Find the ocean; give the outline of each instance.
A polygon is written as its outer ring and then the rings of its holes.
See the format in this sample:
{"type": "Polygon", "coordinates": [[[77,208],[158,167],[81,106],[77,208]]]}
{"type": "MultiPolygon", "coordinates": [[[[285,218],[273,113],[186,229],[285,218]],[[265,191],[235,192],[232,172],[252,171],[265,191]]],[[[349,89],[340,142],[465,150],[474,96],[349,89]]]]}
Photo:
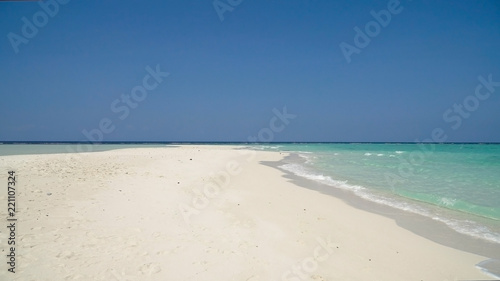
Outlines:
{"type": "Polygon", "coordinates": [[[112,150],[116,149],[148,147],[163,147],[166,145],[162,143],[121,143],[93,144],[91,145],[86,143],[70,142],[65,143],[61,142],[54,143],[32,142],[21,143],[15,142],[6,142],[4,143],[0,143],[0,156],[17,155],[40,154],[76,153],[83,152],[95,152],[112,150]]]}
{"type": "Polygon", "coordinates": [[[402,210],[422,215],[444,223],[457,232],[473,237],[500,244],[500,144],[433,144],[429,143],[417,144],[348,143],[344,144],[334,143],[310,143],[306,144],[278,144],[253,146],[257,149],[290,152],[299,156],[279,167],[298,176],[337,188],[349,190],[359,197],[402,210]]]}

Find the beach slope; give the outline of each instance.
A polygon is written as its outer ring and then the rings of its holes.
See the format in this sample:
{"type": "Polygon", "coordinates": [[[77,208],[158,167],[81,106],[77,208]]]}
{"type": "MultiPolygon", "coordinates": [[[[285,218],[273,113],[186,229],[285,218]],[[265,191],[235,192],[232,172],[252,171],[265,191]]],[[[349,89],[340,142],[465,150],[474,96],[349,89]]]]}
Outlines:
{"type": "MultiPolygon", "coordinates": [[[[9,272],[6,255],[10,252],[8,229],[3,225],[0,234],[0,245],[3,257],[0,263],[0,280],[232,280],[398,280],[471,280],[488,278],[473,266],[486,258],[437,244],[400,227],[391,219],[352,207],[341,200],[294,184],[280,170],[267,166],[262,162],[278,161],[286,155],[278,152],[254,151],[235,146],[188,145],[159,148],[122,149],[95,153],[0,156],[0,168],[6,185],[9,169],[17,174],[15,273],[9,272]]],[[[7,226],[7,192],[5,187],[0,193],[0,213],[2,224],[7,226]]]]}

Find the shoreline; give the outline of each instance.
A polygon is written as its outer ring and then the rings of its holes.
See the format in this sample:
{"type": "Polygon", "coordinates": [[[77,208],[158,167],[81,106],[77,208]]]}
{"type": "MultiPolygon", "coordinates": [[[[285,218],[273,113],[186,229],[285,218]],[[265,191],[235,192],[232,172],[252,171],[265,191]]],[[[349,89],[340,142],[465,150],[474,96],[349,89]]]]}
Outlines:
{"type": "Polygon", "coordinates": [[[384,205],[358,196],[351,191],[325,184],[296,175],[290,171],[279,167],[290,162],[285,161],[293,157],[295,162],[300,158],[297,153],[292,152],[288,156],[277,162],[269,162],[264,164],[285,173],[284,177],[290,180],[298,186],[320,192],[327,195],[340,199],[353,207],[389,218],[395,221],[398,226],[408,230],[424,238],[444,246],[489,258],[481,262],[488,274],[493,274],[493,278],[500,278],[500,244],[495,243],[481,239],[472,237],[454,230],[445,224],[426,216],[399,209],[388,205],[384,205]]]}
{"type": "MultiPolygon", "coordinates": [[[[31,278],[39,280],[167,280],[296,280],[310,277],[316,280],[401,280],[401,276],[414,280],[484,279],[485,275],[473,266],[484,260],[483,256],[466,252],[437,244],[401,227],[392,219],[351,206],[341,199],[311,189],[300,186],[284,172],[268,165],[281,162],[288,153],[251,150],[243,146],[192,145],[175,147],[122,149],[84,154],[51,154],[0,156],[0,169],[15,168],[19,174],[19,226],[16,239],[21,242],[17,254],[20,261],[17,273],[12,280],[25,280],[31,278]],[[185,223],[185,210],[190,211],[190,223],[185,223]]],[[[0,278],[6,274],[6,264],[0,263],[0,278]]],[[[4,203],[6,197],[2,192],[0,202],[4,203]]],[[[1,247],[4,252],[6,245],[2,242],[1,247]]]]}

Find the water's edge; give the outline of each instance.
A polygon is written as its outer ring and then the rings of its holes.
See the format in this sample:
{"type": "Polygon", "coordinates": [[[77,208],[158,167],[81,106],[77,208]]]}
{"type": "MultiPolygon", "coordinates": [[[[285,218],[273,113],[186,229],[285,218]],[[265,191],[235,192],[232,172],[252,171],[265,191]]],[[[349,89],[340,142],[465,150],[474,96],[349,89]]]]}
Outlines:
{"type": "Polygon", "coordinates": [[[487,274],[496,278],[500,278],[496,265],[500,262],[500,244],[494,243],[480,239],[476,239],[464,234],[459,233],[449,227],[443,223],[418,214],[408,212],[361,198],[350,191],[337,188],[295,175],[291,172],[280,167],[288,163],[294,158],[295,163],[299,157],[298,154],[290,153],[290,155],[279,161],[275,162],[261,162],[261,164],[280,170],[285,174],[284,177],[288,179],[297,186],[310,189],[331,196],[338,198],[356,208],[380,215],[394,220],[399,226],[427,239],[439,244],[459,250],[479,255],[488,258],[488,259],[475,266],[487,274]]]}

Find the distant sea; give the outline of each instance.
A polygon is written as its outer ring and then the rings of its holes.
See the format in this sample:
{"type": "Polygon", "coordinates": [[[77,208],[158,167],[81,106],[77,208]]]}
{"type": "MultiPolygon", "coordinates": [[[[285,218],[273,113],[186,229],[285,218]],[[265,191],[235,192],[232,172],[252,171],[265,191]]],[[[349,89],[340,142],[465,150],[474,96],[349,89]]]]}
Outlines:
{"type": "Polygon", "coordinates": [[[95,152],[126,148],[147,147],[164,147],[166,144],[154,143],[115,143],[97,144],[91,145],[83,143],[73,142],[64,143],[60,142],[55,143],[39,142],[26,142],[22,143],[16,142],[7,142],[1,143],[0,141],[0,156],[17,155],[40,154],[55,154],[60,153],[83,152],[95,152]]]}
{"type": "Polygon", "coordinates": [[[426,216],[443,223],[458,232],[477,238],[500,244],[500,144],[378,144],[367,143],[331,144],[310,143],[308,144],[280,144],[254,146],[258,149],[291,152],[297,154],[296,160],[283,164],[281,168],[301,177],[337,188],[349,190],[359,197],[406,211],[426,216]]]}

